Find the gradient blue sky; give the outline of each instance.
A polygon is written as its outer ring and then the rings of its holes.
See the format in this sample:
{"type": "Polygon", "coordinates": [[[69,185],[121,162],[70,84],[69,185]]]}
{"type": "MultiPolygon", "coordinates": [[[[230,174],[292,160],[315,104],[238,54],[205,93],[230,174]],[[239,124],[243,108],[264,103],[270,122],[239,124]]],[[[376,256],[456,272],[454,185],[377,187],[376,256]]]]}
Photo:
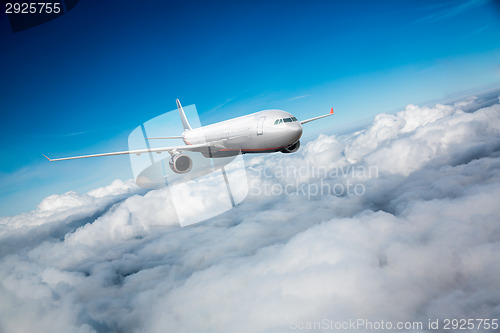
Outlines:
{"type": "Polygon", "coordinates": [[[268,108],[286,109],[302,119],[325,113],[333,106],[337,113],[333,120],[313,123],[304,131],[305,138],[322,133],[331,134],[358,126],[380,112],[391,112],[408,105],[443,99],[451,94],[500,81],[500,4],[484,0],[462,1],[227,1],[110,1],[82,0],[72,11],[46,24],[14,34],[10,32],[6,16],[0,15],[0,37],[2,41],[0,84],[0,107],[2,118],[0,136],[2,155],[0,162],[0,215],[5,216],[32,209],[46,196],[71,190],[82,192],[108,184],[115,178],[127,179],[132,177],[128,156],[50,163],[42,157],[42,152],[55,157],[127,149],[127,135],[142,122],[175,108],[175,99],[180,98],[184,105],[196,104],[202,123],[210,123],[268,108]]]}

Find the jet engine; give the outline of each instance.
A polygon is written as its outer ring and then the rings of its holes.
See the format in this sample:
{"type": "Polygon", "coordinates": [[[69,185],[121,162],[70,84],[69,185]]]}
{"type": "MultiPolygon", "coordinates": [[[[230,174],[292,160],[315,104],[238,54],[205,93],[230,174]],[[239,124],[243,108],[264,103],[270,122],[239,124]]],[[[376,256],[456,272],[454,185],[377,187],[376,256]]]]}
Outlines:
{"type": "Polygon", "coordinates": [[[299,140],[292,145],[288,147],[283,149],[282,152],[283,153],[293,153],[297,151],[300,147],[300,140],[299,140]]]}
{"type": "Polygon", "coordinates": [[[174,155],[173,155],[169,163],[170,167],[175,173],[182,174],[189,172],[192,168],[193,163],[191,158],[184,154],[176,154],[174,155]]]}

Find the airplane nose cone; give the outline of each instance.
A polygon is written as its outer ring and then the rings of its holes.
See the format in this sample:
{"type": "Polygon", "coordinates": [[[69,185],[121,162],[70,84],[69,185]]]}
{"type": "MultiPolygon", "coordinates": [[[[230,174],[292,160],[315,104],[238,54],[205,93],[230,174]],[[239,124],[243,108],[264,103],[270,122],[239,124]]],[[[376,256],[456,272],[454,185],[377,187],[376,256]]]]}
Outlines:
{"type": "Polygon", "coordinates": [[[299,140],[302,134],[303,130],[301,125],[297,123],[291,125],[289,130],[290,136],[290,141],[294,141],[291,143],[295,143],[298,139],[299,140]]]}
{"type": "Polygon", "coordinates": [[[303,132],[302,126],[300,124],[296,124],[299,125],[295,128],[295,132],[298,136],[298,138],[300,138],[303,132]]]}

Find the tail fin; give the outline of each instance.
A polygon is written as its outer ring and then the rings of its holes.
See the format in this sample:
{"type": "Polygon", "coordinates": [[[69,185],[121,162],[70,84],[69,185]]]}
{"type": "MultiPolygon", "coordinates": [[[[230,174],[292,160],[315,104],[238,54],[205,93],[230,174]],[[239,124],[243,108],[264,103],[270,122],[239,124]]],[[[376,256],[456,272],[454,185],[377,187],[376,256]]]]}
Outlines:
{"type": "Polygon", "coordinates": [[[187,119],[179,99],[176,99],[177,106],[184,130],[190,130],[192,129],[187,119]]]}

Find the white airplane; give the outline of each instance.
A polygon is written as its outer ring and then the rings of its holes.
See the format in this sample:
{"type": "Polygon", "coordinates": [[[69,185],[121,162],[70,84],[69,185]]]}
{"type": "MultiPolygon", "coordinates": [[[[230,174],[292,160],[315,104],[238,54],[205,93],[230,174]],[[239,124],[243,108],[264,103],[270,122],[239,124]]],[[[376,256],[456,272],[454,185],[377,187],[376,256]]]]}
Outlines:
{"type": "Polygon", "coordinates": [[[266,110],[201,127],[197,128],[192,128],[189,123],[179,100],[177,98],[176,102],[184,130],[181,136],[147,138],[148,140],[157,139],[182,139],[186,145],[105,153],[52,159],[44,155],[49,161],[56,161],[116,155],[151,153],[158,153],[167,152],[172,156],[169,164],[172,170],[176,173],[182,174],[190,171],[192,167],[192,159],[181,152],[198,152],[207,158],[213,158],[234,156],[243,153],[270,153],[274,152],[291,153],[296,152],[300,146],[300,138],[303,132],[302,125],[309,122],[333,115],[333,107],[328,114],[301,121],[297,120],[292,114],[281,110],[266,110]]]}

